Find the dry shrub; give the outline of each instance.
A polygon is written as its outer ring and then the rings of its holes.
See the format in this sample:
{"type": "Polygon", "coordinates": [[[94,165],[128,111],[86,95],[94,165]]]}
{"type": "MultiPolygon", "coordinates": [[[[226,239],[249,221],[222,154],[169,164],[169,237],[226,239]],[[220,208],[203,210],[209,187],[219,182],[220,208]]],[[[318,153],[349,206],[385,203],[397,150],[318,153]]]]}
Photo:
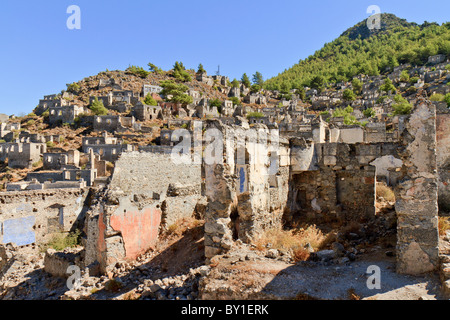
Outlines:
{"type": "Polygon", "coordinates": [[[171,235],[180,235],[182,234],[182,230],[181,226],[176,223],[170,225],[167,230],[167,233],[171,235]]]}
{"type": "Polygon", "coordinates": [[[297,248],[293,250],[293,258],[295,262],[301,261],[305,261],[309,259],[310,254],[305,248],[301,247],[297,247],[297,248]]]}
{"type": "Polygon", "coordinates": [[[123,300],[138,300],[140,298],[140,294],[136,293],[138,292],[132,291],[127,293],[123,296],[123,300]]]}
{"type": "Polygon", "coordinates": [[[439,235],[443,236],[444,234],[445,236],[446,231],[450,230],[450,217],[439,217],[438,219],[438,223],[439,235]]]}
{"type": "Polygon", "coordinates": [[[320,245],[319,250],[321,250],[326,248],[332,243],[337,241],[337,233],[335,232],[331,232],[327,234],[323,240],[320,245]]]}
{"type": "Polygon", "coordinates": [[[183,235],[186,231],[198,227],[204,223],[204,221],[193,218],[183,218],[178,220],[167,228],[166,235],[169,236],[179,236],[183,235]]]}
{"type": "Polygon", "coordinates": [[[327,241],[327,236],[322,233],[314,224],[306,227],[292,230],[272,229],[266,230],[254,243],[258,251],[263,251],[270,242],[271,248],[281,250],[292,250],[294,261],[306,261],[309,257],[309,252],[305,248],[308,243],[315,251],[319,249],[323,246],[323,243],[327,241]]]}
{"type": "Polygon", "coordinates": [[[376,186],[376,195],[377,199],[382,197],[385,200],[389,202],[394,202],[395,200],[395,195],[393,191],[393,190],[383,183],[377,183],[376,186]]]}
{"type": "Polygon", "coordinates": [[[51,248],[57,251],[62,251],[67,248],[72,248],[76,247],[81,244],[81,231],[77,230],[76,231],[68,233],[60,232],[62,233],[56,233],[52,235],[52,237],[48,243],[42,246],[41,247],[41,251],[44,252],[49,248],[51,248]]]}
{"type": "Polygon", "coordinates": [[[280,250],[286,250],[290,249],[299,245],[298,239],[294,236],[292,231],[288,231],[272,228],[274,229],[268,229],[264,232],[261,235],[255,242],[256,248],[260,251],[264,250],[270,242],[272,248],[280,250]]]}
{"type": "Polygon", "coordinates": [[[309,243],[315,250],[320,248],[326,238],[326,236],[322,233],[323,232],[314,225],[310,225],[306,229],[302,228],[298,231],[298,235],[300,239],[302,245],[304,246],[309,243]]]}

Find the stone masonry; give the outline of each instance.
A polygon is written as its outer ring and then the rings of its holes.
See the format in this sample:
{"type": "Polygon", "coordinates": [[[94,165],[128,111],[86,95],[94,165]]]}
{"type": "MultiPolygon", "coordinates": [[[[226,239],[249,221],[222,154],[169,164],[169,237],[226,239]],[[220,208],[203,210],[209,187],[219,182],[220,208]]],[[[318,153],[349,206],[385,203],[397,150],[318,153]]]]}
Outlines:
{"type": "Polygon", "coordinates": [[[92,265],[98,263],[103,272],[119,261],[136,259],[138,255],[144,253],[156,243],[160,229],[172,225],[179,219],[185,217],[191,217],[194,213],[197,203],[202,200],[201,189],[201,172],[200,165],[192,164],[177,164],[169,160],[170,155],[146,152],[128,152],[122,154],[116,165],[108,188],[100,195],[97,203],[88,214],[86,229],[87,238],[86,245],[86,265],[92,265]]]}
{"type": "Polygon", "coordinates": [[[397,237],[397,269],[398,273],[417,274],[433,271],[438,267],[438,215],[437,192],[436,135],[436,112],[433,104],[423,99],[419,99],[415,104],[415,108],[406,123],[406,127],[402,134],[403,150],[401,154],[404,165],[399,173],[398,184],[395,189],[396,199],[395,207],[398,218],[397,237]]]}
{"type": "Polygon", "coordinates": [[[233,126],[225,126],[217,121],[210,121],[207,126],[210,129],[214,127],[219,137],[223,137],[223,159],[220,155],[213,163],[205,163],[205,186],[208,202],[205,217],[205,255],[207,260],[218,254],[227,252],[236,240],[250,243],[258,233],[267,228],[281,226],[281,219],[286,203],[288,184],[288,172],[287,167],[289,163],[288,148],[284,141],[275,141],[277,137],[269,136],[269,131],[265,125],[258,125],[253,128],[240,128],[233,126]]]}

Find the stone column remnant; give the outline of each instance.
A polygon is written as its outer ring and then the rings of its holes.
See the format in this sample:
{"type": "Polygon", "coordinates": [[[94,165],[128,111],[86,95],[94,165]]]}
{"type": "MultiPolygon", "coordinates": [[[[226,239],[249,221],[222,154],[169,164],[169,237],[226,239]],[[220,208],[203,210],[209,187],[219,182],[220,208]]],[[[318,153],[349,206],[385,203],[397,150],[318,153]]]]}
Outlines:
{"type": "Polygon", "coordinates": [[[398,217],[397,268],[397,272],[407,274],[419,274],[434,271],[438,264],[438,221],[436,143],[436,111],[433,103],[420,98],[416,102],[413,112],[407,120],[402,135],[403,150],[402,155],[403,165],[395,192],[396,196],[396,203],[395,207],[398,217]]]}

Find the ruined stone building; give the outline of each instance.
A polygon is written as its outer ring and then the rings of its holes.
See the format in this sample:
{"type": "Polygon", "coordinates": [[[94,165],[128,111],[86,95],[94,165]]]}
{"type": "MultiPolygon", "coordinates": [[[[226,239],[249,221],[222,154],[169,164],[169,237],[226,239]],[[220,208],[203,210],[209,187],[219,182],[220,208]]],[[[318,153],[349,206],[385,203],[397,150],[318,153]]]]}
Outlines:
{"type": "Polygon", "coordinates": [[[51,152],[43,153],[43,170],[60,170],[64,168],[70,168],[75,169],[79,167],[80,159],[80,152],[77,150],[70,150],[66,152],[51,152]]]}
{"type": "Polygon", "coordinates": [[[118,115],[106,115],[104,116],[94,116],[93,127],[95,131],[106,131],[111,133],[118,132],[124,132],[130,129],[134,130],[135,126],[135,117],[125,117],[118,115]]]}
{"type": "Polygon", "coordinates": [[[196,112],[195,112],[194,116],[199,118],[210,117],[217,117],[220,115],[216,106],[211,106],[209,100],[211,99],[204,98],[202,99],[201,99],[197,106],[195,108],[196,112]]]}
{"type": "Polygon", "coordinates": [[[50,108],[55,108],[59,107],[68,106],[71,99],[73,99],[73,95],[71,93],[65,92],[63,94],[55,95],[56,94],[44,96],[44,98],[40,100],[38,105],[36,109],[35,107],[34,113],[37,115],[42,115],[42,113],[46,111],[50,108]]]}
{"type": "Polygon", "coordinates": [[[204,83],[210,86],[213,86],[214,84],[214,79],[210,76],[208,76],[206,72],[202,72],[204,73],[197,73],[196,76],[196,80],[200,82],[204,83]]]}
{"type": "Polygon", "coordinates": [[[85,107],[76,105],[68,105],[64,106],[59,106],[49,107],[49,124],[67,123],[72,124],[78,116],[88,111],[85,107]]]}
{"type": "Polygon", "coordinates": [[[8,161],[8,166],[12,168],[32,168],[32,164],[39,162],[43,153],[46,152],[46,144],[42,143],[0,143],[0,161],[8,161]]]}
{"type": "Polygon", "coordinates": [[[9,134],[11,134],[11,139],[13,135],[13,131],[19,131],[21,127],[21,124],[19,123],[0,123],[0,138],[4,138],[9,134]]]}
{"type": "Polygon", "coordinates": [[[137,103],[133,108],[133,114],[136,119],[140,121],[145,121],[158,119],[162,119],[162,108],[159,106],[153,106],[145,105],[141,103],[137,103]]]}
{"type": "Polygon", "coordinates": [[[251,104],[267,104],[267,100],[265,96],[261,94],[253,94],[253,93],[244,97],[244,102],[251,104]]]}
{"type": "MultiPolygon", "coordinates": [[[[401,133],[402,139],[395,143],[305,143],[305,139],[294,143],[291,149],[287,148],[284,162],[280,157],[279,171],[285,166],[285,173],[277,172],[277,183],[274,187],[284,186],[283,195],[287,195],[281,203],[274,200],[267,201],[272,194],[270,174],[263,174],[271,166],[267,163],[260,166],[253,162],[250,151],[248,159],[250,170],[244,179],[242,173],[247,172],[235,169],[232,155],[235,150],[230,142],[226,141],[225,160],[221,163],[205,167],[205,183],[214,189],[207,188],[208,205],[205,216],[205,241],[207,258],[228,251],[232,243],[233,236],[247,242],[251,240],[251,235],[273,223],[282,219],[290,222],[303,213],[316,217],[325,216],[346,221],[364,221],[375,214],[375,184],[378,172],[389,170],[397,198],[396,208],[398,219],[398,260],[397,270],[402,273],[415,274],[435,270],[438,265],[438,242],[437,219],[438,207],[436,144],[436,114],[434,105],[424,100],[418,100],[413,114],[407,120],[401,133]],[[381,161],[385,156],[393,156],[398,162],[381,161]],[[271,203],[271,208],[264,207],[266,203],[271,203]],[[280,210],[285,206],[287,210],[280,210]]],[[[245,148],[257,150],[267,159],[268,150],[264,148],[264,143],[257,148],[250,143],[245,148]]]]}
{"type": "MultiPolygon", "coordinates": [[[[141,148],[139,152],[127,150],[118,154],[113,173],[103,189],[90,199],[86,188],[95,184],[98,172],[93,148],[119,142],[113,136],[87,137],[83,141],[92,162],[84,169],[75,168],[79,160],[76,153],[44,153],[47,168],[58,170],[29,173],[26,184],[10,184],[8,193],[0,194],[1,210],[10,214],[2,215],[3,241],[13,241],[24,244],[42,241],[55,230],[68,230],[76,225],[83,225],[86,234],[84,266],[104,272],[118,261],[132,260],[156,244],[160,230],[172,224],[180,218],[200,214],[205,218],[205,255],[208,260],[231,249],[235,240],[250,243],[264,230],[291,223],[302,217],[336,219],[342,221],[365,221],[374,216],[376,181],[384,180],[395,189],[397,201],[395,208],[398,217],[397,270],[403,273],[415,274],[436,270],[438,262],[438,237],[437,224],[438,198],[448,199],[447,181],[448,155],[446,140],[448,128],[448,113],[436,110],[433,104],[419,97],[412,114],[398,122],[399,139],[391,142],[381,141],[386,133],[381,126],[376,124],[364,131],[346,133],[342,127],[338,135],[321,120],[303,124],[309,129],[291,136],[280,134],[278,129],[270,129],[265,125],[242,122],[238,125],[209,119],[203,123],[207,133],[223,139],[222,149],[213,154],[214,162],[201,161],[203,146],[197,142],[210,141],[207,135],[193,143],[192,161],[185,162],[174,159],[170,148],[164,145],[141,148]],[[17,199],[31,199],[21,205],[17,199]],[[19,235],[18,224],[24,232],[19,235]]],[[[181,140],[170,131],[166,141],[176,142],[181,140]]],[[[195,126],[188,125],[194,137],[200,133],[195,126]]]]}
{"type": "Polygon", "coordinates": [[[94,268],[97,264],[103,272],[119,261],[126,259],[135,259],[139,254],[143,253],[156,243],[160,228],[172,224],[179,218],[191,216],[197,205],[202,200],[201,187],[201,166],[193,164],[176,164],[171,161],[167,161],[167,155],[147,152],[132,152],[122,154],[121,158],[117,161],[111,181],[97,203],[88,213],[85,227],[87,232],[85,265],[94,268]]]}
{"type": "Polygon", "coordinates": [[[142,97],[146,97],[148,94],[152,94],[154,93],[159,94],[162,90],[163,88],[159,86],[154,85],[150,85],[144,84],[143,86],[142,93],[142,97]]]}
{"type": "Polygon", "coordinates": [[[84,153],[88,154],[92,151],[94,154],[99,155],[101,160],[112,162],[117,160],[122,152],[133,151],[133,145],[128,144],[124,144],[115,137],[109,137],[105,131],[102,137],[84,137],[83,140],[82,149],[84,153]]]}
{"type": "MultiPolygon", "coordinates": [[[[246,105],[234,106],[232,100],[225,100],[220,108],[212,107],[208,98],[200,96],[199,91],[189,90],[195,102],[185,108],[176,103],[162,102],[157,106],[147,106],[140,102],[141,95],[116,87],[108,95],[98,97],[107,107],[130,115],[93,116],[93,130],[103,132],[99,137],[83,137],[81,151],[47,150],[45,142],[61,138],[57,135],[45,136],[17,132],[21,124],[0,124],[0,137],[9,142],[0,143],[0,161],[7,161],[12,168],[30,168],[42,159],[43,170],[28,173],[24,181],[7,183],[7,192],[0,193],[0,244],[11,240],[19,245],[44,242],[53,232],[72,230],[77,227],[82,229],[84,246],[83,266],[103,274],[118,262],[132,260],[156,245],[160,233],[181,218],[196,216],[205,220],[204,237],[206,262],[231,250],[237,241],[250,244],[263,232],[272,228],[290,227],[303,219],[343,222],[367,222],[375,216],[377,182],[383,181],[395,190],[397,225],[397,270],[402,273],[419,274],[435,270],[438,265],[438,207],[449,210],[450,188],[450,118],[449,109],[420,96],[415,99],[408,97],[414,105],[411,115],[397,116],[385,122],[372,119],[365,125],[346,125],[343,117],[334,117],[326,120],[316,112],[308,113],[298,101],[281,101],[281,107],[267,107],[268,98],[262,94],[246,94],[244,102],[264,105],[260,108],[246,105]],[[143,128],[139,121],[168,119],[158,138],[149,145],[136,147],[121,140],[143,128]],[[188,155],[172,151],[189,136],[188,155]],[[261,111],[265,116],[242,118],[253,111],[261,111]],[[222,146],[210,153],[210,147],[221,140],[222,146]],[[209,120],[197,121],[184,119],[192,116],[209,120]],[[205,155],[211,156],[214,161],[207,161],[205,155]]],[[[353,114],[361,120],[363,108],[374,107],[380,119],[391,110],[392,95],[383,103],[377,103],[382,77],[363,77],[362,98],[351,103],[359,108],[353,114]]],[[[86,110],[56,96],[47,96],[40,102],[39,111],[49,110],[49,123],[73,123],[74,119],[86,110]]],[[[314,109],[329,109],[342,102],[342,92],[323,92],[319,95],[316,90],[306,90],[314,109]]],[[[195,76],[202,83],[227,85],[229,78],[220,76],[208,77],[206,73],[195,76]]],[[[442,76],[443,70],[430,71],[424,68],[420,73],[425,83],[442,76]]],[[[142,89],[142,96],[160,93],[162,87],[145,84],[142,89]]],[[[226,95],[237,97],[247,88],[232,88],[226,95]]],[[[403,69],[396,68],[390,77],[397,81],[403,69]]],[[[118,85],[113,81],[100,81],[99,87],[118,85]]],[[[430,58],[429,63],[441,64],[441,58],[430,58]]],[[[436,86],[433,92],[446,92],[442,86],[436,86]]],[[[351,83],[341,83],[340,88],[351,88],[351,83]]]]}

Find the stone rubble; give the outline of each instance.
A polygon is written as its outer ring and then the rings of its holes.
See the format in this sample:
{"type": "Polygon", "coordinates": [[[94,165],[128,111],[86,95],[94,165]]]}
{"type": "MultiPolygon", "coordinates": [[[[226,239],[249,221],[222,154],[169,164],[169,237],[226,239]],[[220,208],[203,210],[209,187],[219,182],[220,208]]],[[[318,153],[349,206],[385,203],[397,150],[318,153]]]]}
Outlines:
{"type": "Polygon", "coordinates": [[[153,278],[155,273],[161,274],[160,270],[152,269],[145,265],[153,255],[142,255],[138,261],[130,263],[117,263],[107,276],[89,276],[89,270],[80,270],[81,279],[80,286],[70,290],[67,286],[68,274],[64,275],[60,273],[66,264],[61,264],[65,257],[79,253],[79,249],[67,249],[63,252],[56,252],[52,249],[45,252],[39,252],[39,248],[19,248],[7,247],[5,251],[1,245],[0,253],[4,252],[15,261],[0,277],[0,300],[52,300],[115,299],[171,300],[194,300],[198,298],[198,282],[209,273],[210,267],[205,265],[191,268],[184,274],[171,275],[165,276],[163,272],[160,278],[153,278]],[[116,289],[126,289],[131,288],[127,292],[118,294],[116,289]],[[53,275],[45,270],[57,272],[53,275]]]}

